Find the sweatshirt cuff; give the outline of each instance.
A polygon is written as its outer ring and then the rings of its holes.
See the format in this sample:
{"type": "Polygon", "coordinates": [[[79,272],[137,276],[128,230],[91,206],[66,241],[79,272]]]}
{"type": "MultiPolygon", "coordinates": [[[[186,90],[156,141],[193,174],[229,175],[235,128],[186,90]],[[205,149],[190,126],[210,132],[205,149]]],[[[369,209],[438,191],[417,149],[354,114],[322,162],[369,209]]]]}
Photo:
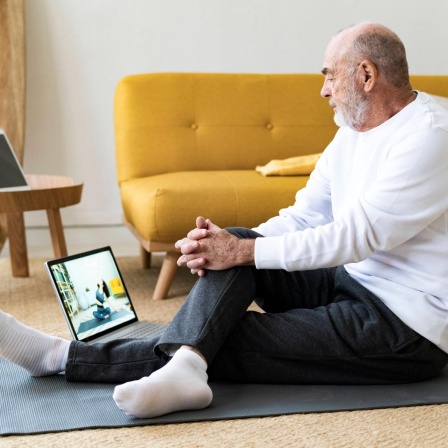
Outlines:
{"type": "Polygon", "coordinates": [[[255,265],[257,269],[284,269],[283,259],[284,260],[283,252],[284,242],[284,236],[276,236],[274,237],[270,237],[256,238],[255,243],[255,254],[254,252],[255,265]]]}

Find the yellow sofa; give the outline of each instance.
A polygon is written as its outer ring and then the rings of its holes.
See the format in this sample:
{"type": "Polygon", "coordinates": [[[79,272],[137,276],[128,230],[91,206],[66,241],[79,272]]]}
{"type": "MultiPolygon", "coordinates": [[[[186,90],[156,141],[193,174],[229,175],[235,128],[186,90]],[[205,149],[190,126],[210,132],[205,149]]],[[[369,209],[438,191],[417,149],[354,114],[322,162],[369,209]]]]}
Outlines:
{"type": "Polygon", "coordinates": [[[112,292],[112,295],[115,297],[126,294],[123,286],[121,282],[120,278],[117,277],[110,280],[109,281],[109,286],[112,292]]]}
{"type": "MultiPolygon", "coordinates": [[[[176,271],[178,254],[173,244],[194,227],[196,216],[203,215],[222,227],[235,226],[253,227],[278,213],[279,209],[293,203],[296,192],[307,183],[308,175],[265,177],[255,170],[256,166],[263,165],[274,159],[281,159],[322,152],[337,131],[333,121],[333,113],[326,100],[319,97],[323,75],[311,74],[271,75],[245,74],[159,73],[128,76],[119,81],[114,99],[117,173],[125,222],[141,244],[143,267],[149,267],[151,252],[167,252],[158,280],[153,299],[165,299],[176,271]]],[[[448,76],[418,76],[413,78],[414,88],[439,95],[448,96],[448,76]]]]}

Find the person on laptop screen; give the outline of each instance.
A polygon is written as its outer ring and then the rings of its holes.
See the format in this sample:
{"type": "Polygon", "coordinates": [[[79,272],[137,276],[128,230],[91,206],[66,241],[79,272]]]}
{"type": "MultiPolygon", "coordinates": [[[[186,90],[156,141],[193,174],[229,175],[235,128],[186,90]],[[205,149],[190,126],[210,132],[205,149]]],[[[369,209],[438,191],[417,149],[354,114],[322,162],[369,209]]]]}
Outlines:
{"type": "Polygon", "coordinates": [[[97,310],[92,313],[98,320],[102,320],[109,319],[111,314],[111,308],[104,305],[107,304],[107,298],[104,288],[105,284],[103,280],[97,283],[97,290],[95,294],[96,300],[97,310]]]}
{"type": "Polygon", "coordinates": [[[239,382],[309,384],[389,384],[424,380],[439,375],[448,362],[448,233],[446,224],[448,217],[448,114],[429,95],[411,89],[404,46],[394,32],[378,24],[364,22],[338,32],[329,43],[324,56],[322,97],[327,98],[340,128],[318,162],[306,187],[298,192],[295,204],[255,229],[233,228],[224,230],[200,216],[194,229],[175,245],[181,250],[179,265],[185,265],[200,277],[180,309],[161,337],[146,340],[130,339],[94,345],[52,337],[29,328],[3,312],[0,318],[0,355],[25,368],[33,375],[49,375],[64,371],[68,381],[103,381],[117,384],[112,398],[124,412],[137,417],[153,417],[176,411],[204,408],[213,400],[208,379],[239,382]],[[246,311],[253,299],[265,312],[246,311]]]}

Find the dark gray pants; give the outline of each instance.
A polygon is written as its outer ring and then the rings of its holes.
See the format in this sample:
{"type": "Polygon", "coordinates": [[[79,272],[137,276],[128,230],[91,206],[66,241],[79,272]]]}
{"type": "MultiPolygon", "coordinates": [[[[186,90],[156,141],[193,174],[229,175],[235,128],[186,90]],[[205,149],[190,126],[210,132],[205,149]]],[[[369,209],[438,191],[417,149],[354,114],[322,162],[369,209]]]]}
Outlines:
{"type": "MultiPolygon", "coordinates": [[[[253,267],[240,267],[222,271],[208,271],[205,277],[199,278],[179,311],[161,338],[153,340],[120,340],[103,344],[88,345],[80,342],[73,342],[70,347],[66,375],[68,381],[94,381],[120,383],[141,378],[162,367],[170,359],[159,349],[166,344],[184,344],[196,347],[208,361],[210,379],[240,382],[305,384],[383,384],[418,381],[437,376],[448,362],[448,355],[404,324],[376,297],[349,276],[343,267],[299,272],[288,272],[280,270],[258,270],[253,267]],[[266,313],[246,311],[253,299],[266,313]]],[[[232,233],[242,238],[253,238],[260,235],[248,229],[230,228],[232,233]]]]}

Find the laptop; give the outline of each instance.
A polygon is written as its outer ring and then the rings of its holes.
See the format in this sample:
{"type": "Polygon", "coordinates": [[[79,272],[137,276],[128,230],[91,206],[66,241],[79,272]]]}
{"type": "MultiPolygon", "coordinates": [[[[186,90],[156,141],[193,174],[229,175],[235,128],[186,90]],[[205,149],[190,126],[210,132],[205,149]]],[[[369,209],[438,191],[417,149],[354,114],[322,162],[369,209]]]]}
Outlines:
{"type": "Polygon", "coordinates": [[[165,324],[139,320],[122,276],[120,272],[111,248],[109,246],[45,262],[45,266],[73,339],[89,343],[104,342],[117,339],[154,337],[162,334],[167,325],[165,324]]]}
{"type": "Polygon", "coordinates": [[[28,190],[30,189],[21,166],[9,141],[4,130],[0,129],[0,191],[13,191],[28,190]]]}

